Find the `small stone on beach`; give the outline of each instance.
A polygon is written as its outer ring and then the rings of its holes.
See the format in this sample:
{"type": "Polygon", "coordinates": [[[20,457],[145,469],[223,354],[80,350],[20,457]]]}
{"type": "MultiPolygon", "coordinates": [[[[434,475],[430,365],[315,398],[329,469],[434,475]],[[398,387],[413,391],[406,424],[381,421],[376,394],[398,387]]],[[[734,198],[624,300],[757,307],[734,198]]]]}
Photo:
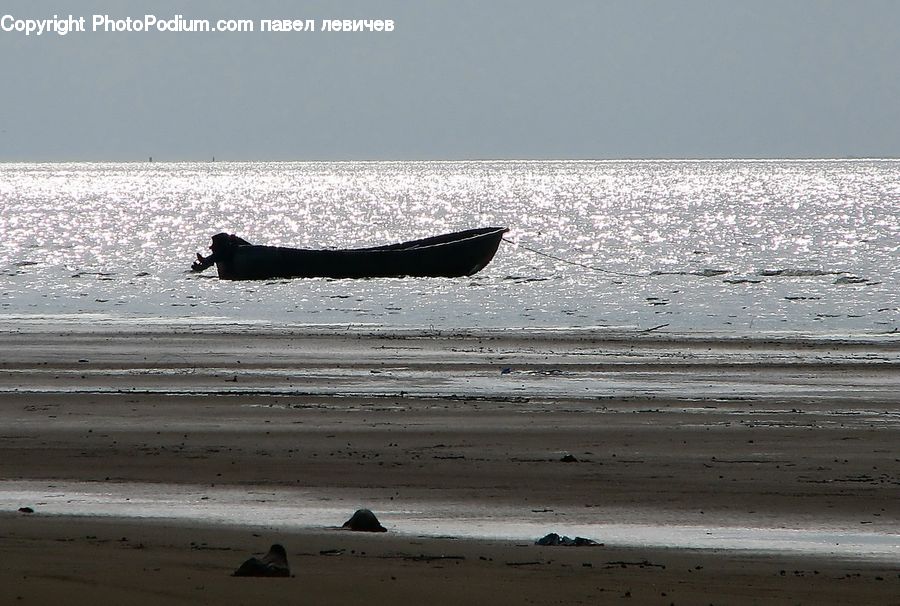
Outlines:
{"type": "Polygon", "coordinates": [[[373,512],[368,509],[359,509],[354,513],[352,517],[341,526],[354,531],[377,532],[385,532],[388,530],[382,526],[373,512]]]}
{"type": "Polygon", "coordinates": [[[290,576],[290,572],[286,552],[283,546],[279,544],[273,544],[270,548],[269,552],[262,558],[251,557],[242,564],[233,574],[233,576],[260,577],[286,577],[290,576]]]}
{"type": "Polygon", "coordinates": [[[536,545],[545,546],[602,546],[602,544],[588,538],[580,537],[571,538],[567,536],[561,536],[556,533],[550,533],[534,542],[536,545]]]}

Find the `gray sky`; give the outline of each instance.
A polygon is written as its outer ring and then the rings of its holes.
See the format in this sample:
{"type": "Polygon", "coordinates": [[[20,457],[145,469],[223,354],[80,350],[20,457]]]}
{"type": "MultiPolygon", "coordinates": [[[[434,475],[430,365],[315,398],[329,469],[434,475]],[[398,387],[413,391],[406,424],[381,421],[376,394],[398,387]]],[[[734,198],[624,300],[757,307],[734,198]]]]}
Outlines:
{"type": "Polygon", "coordinates": [[[20,18],[105,14],[118,19],[152,14],[161,19],[284,18],[393,19],[396,29],[389,33],[91,33],[30,35],[0,31],[0,161],[113,160],[263,160],[541,158],[900,157],[900,2],[868,0],[677,1],[422,0],[296,1],[194,0],[190,2],[2,0],[0,13],[20,18]]]}

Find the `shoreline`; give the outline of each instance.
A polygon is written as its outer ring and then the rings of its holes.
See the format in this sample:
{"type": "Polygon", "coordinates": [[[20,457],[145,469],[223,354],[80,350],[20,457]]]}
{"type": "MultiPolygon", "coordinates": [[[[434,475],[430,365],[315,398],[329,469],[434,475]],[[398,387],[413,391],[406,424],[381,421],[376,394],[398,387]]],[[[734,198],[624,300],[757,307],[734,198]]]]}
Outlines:
{"type": "Polygon", "coordinates": [[[893,604],[900,593],[900,542],[895,498],[900,476],[896,445],[900,440],[900,338],[868,343],[751,340],[673,342],[658,334],[644,339],[521,338],[515,334],[449,336],[276,331],[106,330],[83,326],[0,331],[0,496],[13,485],[30,489],[4,500],[0,557],[13,564],[0,571],[1,602],[45,603],[68,595],[74,603],[108,603],[131,597],[138,603],[248,603],[294,595],[301,585],[315,603],[392,603],[399,599],[445,603],[598,603],[751,603],[893,604]],[[295,578],[239,584],[228,576],[244,558],[285,541],[295,578]],[[855,558],[852,550],[790,549],[792,529],[860,540],[886,541],[875,561],[855,558]],[[391,531],[380,537],[321,528],[340,524],[358,507],[371,507],[391,531]],[[538,547],[532,542],[549,532],[586,536],[606,545],[594,548],[538,547]],[[183,521],[90,515],[137,505],[159,512],[184,511],[183,521]],[[681,547],[663,547],[664,535],[688,531],[709,542],[699,550],[681,536],[681,547]],[[204,524],[218,514],[239,520],[236,526],[204,524]],[[732,548],[756,540],[775,551],[732,548]],[[478,529],[503,528],[507,541],[478,529]],[[34,507],[35,514],[15,513],[22,505],[34,507]],[[767,531],[735,536],[741,528],[767,531]]]}
{"type": "Polygon", "coordinates": [[[793,330],[766,331],[752,330],[672,330],[667,322],[653,326],[624,325],[528,326],[446,327],[425,328],[375,323],[298,323],[263,320],[245,320],[229,317],[205,316],[182,318],[159,316],[136,316],[131,318],[95,313],[70,314],[0,315],[0,333],[46,333],[69,332],[75,334],[98,333],[150,335],[167,334],[286,336],[329,337],[350,335],[360,338],[427,339],[505,339],[524,341],[607,342],[613,343],[636,341],[651,343],[718,343],[722,344],[759,343],[785,345],[821,345],[836,344],[884,347],[900,346],[900,332],[896,329],[874,330],[854,333],[793,330]]]}
{"type": "Polygon", "coordinates": [[[74,604],[119,603],[124,599],[133,604],[251,604],[263,601],[296,600],[321,604],[389,604],[401,599],[411,603],[455,604],[588,603],[667,604],[725,603],[732,604],[895,604],[900,580],[893,564],[823,557],[720,552],[715,550],[624,548],[612,546],[578,547],[542,547],[527,543],[412,537],[344,531],[298,532],[259,528],[222,528],[174,526],[166,523],[140,524],[115,520],[66,518],[57,520],[0,516],[5,528],[0,548],[5,564],[0,574],[0,603],[45,604],[62,600],[74,604]],[[285,546],[292,575],[286,579],[238,579],[230,575],[250,555],[261,556],[275,541],[285,546]]]}
{"type": "Polygon", "coordinates": [[[788,518],[748,520],[712,512],[703,520],[684,521],[682,512],[637,507],[604,509],[595,507],[588,512],[571,509],[528,509],[509,503],[410,501],[379,498],[360,499],[351,491],[293,489],[285,486],[235,485],[224,487],[197,485],[98,481],[76,482],[44,481],[0,481],[0,511],[13,512],[20,506],[31,508],[35,517],[126,524],[256,530],[276,528],[288,534],[320,534],[339,529],[345,518],[362,505],[375,510],[381,521],[396,538],[405,540],[450,538],[463,541],[529,544],[550,533],[591,538],[605,546],[625,550],[687,550],[743,556],[832,559],[845,562],[896,563],[900,552],[900,535],[889,526],[837,524],[834,520],[788,518]]]}

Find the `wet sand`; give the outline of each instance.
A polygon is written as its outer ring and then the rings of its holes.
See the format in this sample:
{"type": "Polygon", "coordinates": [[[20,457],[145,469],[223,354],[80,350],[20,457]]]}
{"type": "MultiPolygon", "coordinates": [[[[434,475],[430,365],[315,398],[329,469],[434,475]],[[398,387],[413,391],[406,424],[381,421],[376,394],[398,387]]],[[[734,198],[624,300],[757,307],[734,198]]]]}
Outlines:
{"type": "Polygon", "coordinates": [[[676,339],[662,334],[597,334],[577,337],[537,333],[461,335],[288,331],[236,327],[223,333],[161,328],[143,331],[40,326],[0,332],[0,603],[48,603],[63,595],[71,603],[114,603],[126,596],[134,603],[257,603],[265,598],[317,603],[560,603],[897,604],[900,593],[900,453],[900,340],[889,336],[866,343],[837,340],[676,339]],[[274,541],[286,545],[294,577],[287,579],[234,579],[228,575],[249,555],[264,553],[274,541]],[[377,536],[335,530],[358,506],[374,509],[390,532],[377,536]],[[532,542],[548,532],[590,535],[601,547],[537,547],[532,542]]]}

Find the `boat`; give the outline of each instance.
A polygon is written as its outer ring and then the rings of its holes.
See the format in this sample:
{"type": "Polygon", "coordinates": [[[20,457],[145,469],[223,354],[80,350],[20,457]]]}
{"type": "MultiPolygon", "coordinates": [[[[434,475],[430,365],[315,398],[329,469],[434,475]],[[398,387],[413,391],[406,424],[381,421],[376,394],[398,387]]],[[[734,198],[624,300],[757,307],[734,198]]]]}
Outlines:
{"type": "Polygon", "coordinates": [[[304,249],[252,244],[234,234],[220,233],[212,237],[211,254],[207,256],[199,254],[191,269],[199,273],[215,264],[220,280],[255,280],[279,278],[308,278],[453,277],[470,276],[482,270],[493,258],[507,229],[503,227],[482,227],[394,244],[364,248],[342,249],[304,249]]]}

